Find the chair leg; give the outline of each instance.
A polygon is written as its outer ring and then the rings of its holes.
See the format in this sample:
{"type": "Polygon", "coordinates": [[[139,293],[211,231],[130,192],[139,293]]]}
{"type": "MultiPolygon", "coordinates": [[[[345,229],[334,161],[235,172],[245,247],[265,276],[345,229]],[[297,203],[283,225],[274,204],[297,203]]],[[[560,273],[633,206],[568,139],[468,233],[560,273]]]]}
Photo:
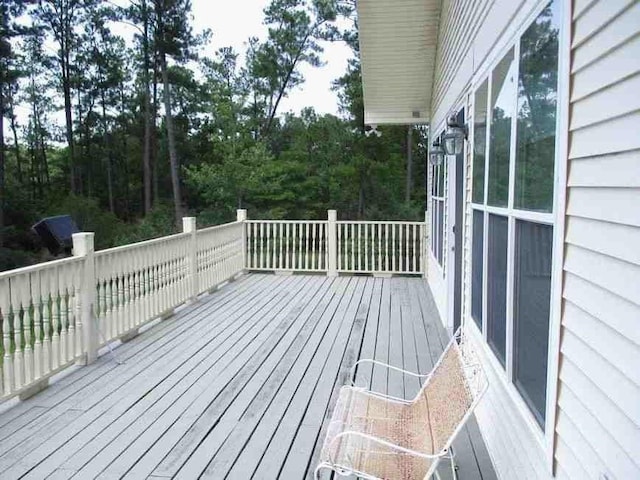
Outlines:
{"type": "Polygon", "coordinates": [[[455,456],[454,452],[453,447],[450,447],[449,454],[449,455],[452,477],[453,480],[458,480],[457,472],[456,467],[455,460],[455,456]]]}

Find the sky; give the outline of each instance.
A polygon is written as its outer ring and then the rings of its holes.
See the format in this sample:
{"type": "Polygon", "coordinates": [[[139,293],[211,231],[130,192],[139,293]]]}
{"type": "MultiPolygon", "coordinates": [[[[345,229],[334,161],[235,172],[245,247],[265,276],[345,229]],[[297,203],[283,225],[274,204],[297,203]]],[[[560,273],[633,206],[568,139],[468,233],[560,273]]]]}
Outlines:
{"type": "MultiPolygon", "coordinates": [[[[205,47],[203,54],[212,58],[219,47],[232,46],[239,53],[245,53],[247,40],[253,36],[265,39],[267,34],[267,27],[262,24],[263,10],[270,0],[192,0],[193,24],[195,34],[207,28],[213,32],[211,43],[205,47]]],[[[278,116],[291,111],[297,114],[305,107],[311,106],[320,114],[338,114],[337,93],[331,90],[332,82],[346,72],[348,59],[352,57],[351,49],[343,42],[320,42],[324,49],[321,57],[325,65],[320,67],[312,67],[305,64],[299,67],[306,81],[281,101],[278,116]]],[[[20,105],[15,109],[19,124],[26,124],[30,109],[27,105],[20,105]]],[[[133,30],[125,24],[113,25],[115,32],[130,41],[133,35],[133,30]]],[[[64,114],[62,110],[51,117],[59,125],[64,125],[64,114]]],[[[49,41],[45,46],[51,53],[55,53],[55,45],[49,41]]],[[[113,0],[113,4],[126,5],[127,0],[113,0]]],[[[8,136],[8,121],[4,127],[8,136]]]]}
{"type": "MultiPolygon", "coordinates": [[[[244,52],[247,39],[254,35],[264,40],[268,29],[262,23],[263,15],[262,11],[270,0],[192,0],[195,32],[208,28],[213,32],[212,42],[203,53],[211,57],[218,48],[232,45],[237,52],[244,52]]],[[[331,89],[332,81],[343,75],[347,68],[347,60],[352,57],[350,48],[343,42],[321,42],[325,50],[321,56],[326,65],[316,68],[304,64],[300,70],[305,78],[304,84],[292,91],[289,97],[283,100],[280,109],[280,114],[290,111],[297,113],[304,107],[311,106],[319,113],[338,114],[337,95],[331,89]]]]}

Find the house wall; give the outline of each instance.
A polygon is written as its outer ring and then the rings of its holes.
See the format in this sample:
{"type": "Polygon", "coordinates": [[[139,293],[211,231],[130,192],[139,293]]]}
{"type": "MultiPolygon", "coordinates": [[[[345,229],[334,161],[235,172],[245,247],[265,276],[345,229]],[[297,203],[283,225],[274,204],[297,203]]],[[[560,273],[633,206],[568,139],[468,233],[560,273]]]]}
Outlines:
{"type": "MultiPolygon", "coordinates": [[[[502,54],[505,47],[511,44],[524,22],[529,21],[532,13],[546,3],[538,0],[487,0],[470,2],[462,0],[443,0],[432,104],[431,126],[434,133],[439,133],[444,126],[446,118],[461,107],[465,107],[467,120],[472,118],[472,87],[476,78],[483,75],[502,54]]],[[[496,470],[501,479],[524,478],[551,478],[551,473],[546,456],[544,436],[531,417],[523,414],[526,408],[512,385],[506,382],[504,369],[495,359],[477,329],[470,333],[481,355],[490,384],[485,397],[476,410],[476,416],[496,470]]],[[[463,226],[463,318],[470,325],[470,278],[471,256],[470,230],[471,226],[470,187],[471,183],[470,152],[468,148],[465,170],[465,213],[463,226]]],[[[447,324],[447,305],[454,292],[448,292],[448,282],[432,257],[428,266],[428,277],[443,323],[447,324]]],[[[452,238],[449,218],[453,218],[453,212],[448,211],[445,227],[445,240],[452,238]]]]}
{"type": "MultiPolygon", "coordinates": [[[[556,190],[566,201],[558,230],[563,251],[560,260],[556,333],[558,341],[549,366],[557,391],[551,402],[554,417],[552,434],[543,435],[527,413],[524,404],[470,320],[471,214],[470,202],[471,159],[469,154],[465,167],[465,209],[463,257],[463,315],[483,360],[491,386],[475,414],[500,479],[525,478],[617,479],[640,478],[640,3],[636,0],[574,0],[563,11],[571,12],[570,27],[570,85],[569,102],[568,153],[565,157],[567,181],[556,190]]],[[[504,51],[533,12],[546,2],[521,0],[487,0],[481,1],[443,0],[430,123],[435,134],[442,129],[446,116],[464,105],[468,118],[472,118],[473,89],[504,51]]],[[[442,318],[446,319],[448,298],[447,281],[432,257],[427,274],[442,318]]],[[[448,213],[445,231],[451,230],[448,213]]]]}
{"type": "Polygon", "coordinates": [[[574,1],[572,17],[573,23],[569,138],[563,302],[561,333],[555,457],[558,478],[604,478],[615,479],[640,478],[640,2],[632,0],[574,1]]]}

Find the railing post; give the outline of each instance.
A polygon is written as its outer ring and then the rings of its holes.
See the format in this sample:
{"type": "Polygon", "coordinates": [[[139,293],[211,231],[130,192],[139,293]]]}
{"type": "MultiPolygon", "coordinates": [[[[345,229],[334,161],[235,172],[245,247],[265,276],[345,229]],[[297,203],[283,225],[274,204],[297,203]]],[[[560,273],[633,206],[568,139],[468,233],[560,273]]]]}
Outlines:
{"type": "Polygon", "coordinates": [[[421,266],[423,273],[422,277],[426,279],[428,275],[427,264],[427,257],[428,259],[427,250],[429,241],[428,236],[429,228],[428,230],[429,222],[429,212],[425,210],[424,222],[422,226],[423,232],[421,235],[421,266]]]}
{"type": "Polygon", "coordinates": [[[328,222],[327,235],[328,255],[327,276],[338,276],[337,267],[337,210],[328,210],[328,222]]]}
{"type": "Polygon", "coordinates": [[[97,356],[99,341],[98,335],[99,335],[94,309],[96,301],[96,283],[94,249],[94,232],[81,232],[72,235],[73,245],[73,255],[77,257],[84,257],[84,262],[80,284],[80,317],[77,321],[77,329],[81,329],[83,349],[81,350],[84,354],[80,359],[78,363],[87,365],[92,363],[96,360],[97,356]]]}
{"type": "Polygon", "coordinates": [[[197,264],[197,240],[196,233],[197,235],[196,218],[194,217],[183,217],[183,233],[190,233],[190,236],[188,240],[188,250],[187,248],[189,285],[190,300],[195,301],[199,292],[197,264]]]}
{"type": "Polygon", "coordinates": [[[247,209],[237,209],[237,221],[242,223],[242,266],[243,270],[247,268],[247,231],[246,227],[247,213],[247,209]]]}

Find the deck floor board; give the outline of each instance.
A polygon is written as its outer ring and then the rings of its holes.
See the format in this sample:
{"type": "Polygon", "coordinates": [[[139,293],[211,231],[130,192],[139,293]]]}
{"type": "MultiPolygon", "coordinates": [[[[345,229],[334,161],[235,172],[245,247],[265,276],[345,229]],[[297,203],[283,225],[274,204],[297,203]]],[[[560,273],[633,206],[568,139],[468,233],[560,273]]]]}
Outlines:
{"type": "MultiPolygon", "coordinates": [[[[284,479],[311,478],[340,387],[349,382],[350,368],[358,358],[371,358],[427,374],[449,340],[440,323],[429,288],[422,279],[365,277],[281,276],[251,273],[186,307],[115,350],[119,364],[107,353],[91,366],[79,368],[30,399],[0,413],[0,478],[104,479],[229,478],[284,479]]],[[[461,480],[497,478],[474,419],[454,442],[461,480]]],[[[356,372],[357,383],[385,393],[412,397],[420,387],[416,379],[405,379],[379,367],[364,364],[356,372]]]]}

